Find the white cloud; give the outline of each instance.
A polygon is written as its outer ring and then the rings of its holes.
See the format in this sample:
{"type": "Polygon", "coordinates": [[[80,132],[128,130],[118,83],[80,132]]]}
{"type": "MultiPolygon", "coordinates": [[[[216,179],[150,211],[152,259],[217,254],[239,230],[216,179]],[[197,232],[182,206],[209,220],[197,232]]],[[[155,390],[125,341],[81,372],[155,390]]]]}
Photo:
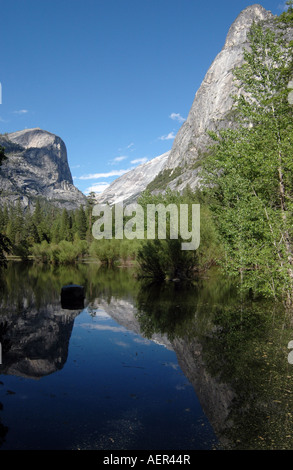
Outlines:
{"type": "Polygon", "coordinates": [[[120,332],[127,332],[127,330],[125,327],[121,326],[102,325],[100,324],[91,324],[93,323],[87,324],[85,323],[80,325],[84,328],[95,330],[105,331],[120,332]]]}
{"type": "Polygon", "coordinates": [[[119,156],[118,158],[117,156],[114,160],[115,162],[119,162],[124,160],[128,158],[127,156],[119,156]]]}
{"type": "Polygon", "coordinates": [[[78,179],[83,180],[95,179],[104,178],[115,176],[120,176],[129,171],[128,169],[124,170],[123,169],[119,170],[113,170],[109,172],[101,173],[97,173],[79,176],[78,179]]]}
{"type": "Polygon", "coordinates": [[[122,161],[128,158],[127,156],[117,156],[119,157],[115,157],[110,163],[112,165],[113,165],[122,161]]]}
{"type": "Polygon", "coordinates": [[[22,110],[18,110],[14,111],[14,114],[16,114],[20,115],[28,113],[28,110],[26,109],[20,109],[22,110]]]}
{"type": "Polygon", "coordinates": [[[169,117],[173,120],[175,120],[179,122],[179,123],[183,123],[186,119],[182,117],[179,113],[172,113],[169,117]]]}
{"type": "Polygon", "coordinates": [[[91,186],[87,188],[84,192],[86,194],[88,194],[92,192],[97,193],[102,193],[109,185],[109,183],[105,182],[98,182],[96,183],[95,183],[91,186]]]}
{"type": "Polygon", "coordinates": [[[175,135],[173,131],[171,132],[167,135],[159,137],[160,140],[171,140],[175,138],[175,135]]]}
{"type": "Polygon", "coordinates": [[[131,163],[132,164],[139,164],[146,163],[148,160],[148,158],[146,157],[142,158],[140,158],[132,160],[131,163]]]}

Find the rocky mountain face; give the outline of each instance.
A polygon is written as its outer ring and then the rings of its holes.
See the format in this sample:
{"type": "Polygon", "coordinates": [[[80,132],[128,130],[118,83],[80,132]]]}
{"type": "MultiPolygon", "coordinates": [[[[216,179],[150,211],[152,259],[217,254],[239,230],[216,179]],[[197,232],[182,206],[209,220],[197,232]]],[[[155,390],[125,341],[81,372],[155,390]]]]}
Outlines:
{"type": "Polygon", "coordinates": [[[0,325],[0,337],[2,346],[3,364],[1,367],[1,374],[12,375],[34,379],[38,379],[62,369],[67,359],[69,343],[74,323],[74,319],[81,312],[76,310],[63,310],[57,298],[54,302],[39,306],[34,299],[23,299],[23,306],[20,310],[20,304],[16,302],[8,306],[3,306],[3,301],[0,305],[2,311],[0,325]]]}
{"type": "MultiPolygon", "coordinates": [[[[247,35],[253,23],[264,22],[273,28],[274,15],[258,4],[254,4],[241,12],[231,26],[222,49],[216,57],[208,70],[202,83],[196,94],[188,116],[176,136],[171,150],[168,154],[168,158],[163,160],[161,170],[154,178],[151,188],[162,191],[166,188],[161,185],[163,172],[167,187],[180,192],[188,185],[193,189],[199,186],[199,179],[198,175],[201,161],[212,142],[209,137],[207,131],[213,131],[233,126],[233,118],[232,109],[233,101],[231,95],[239,93],[233,82],[233,69],[243,64],[243,51],[248,48],[247,35]]],[[[127,196],[128,190],[135,182],[136,173],[128,173],[122,178],[118,178],[111,187],[119,194],[123,194],[123,185],[127,182],[125,192],[127,196]]],[[[111,192],[107,189],[100,197],[105,201],[111,192]]],[[[293,31],[289,31],[288,41],[293,38],[293,31]]],[[[143,172],[145,168],[141,166],[136,169],[143,172]]],[[[141,179],[141,188],[146,187],[148,183],[144,185],[141,179]]]]}
{"type": "MultiPolygon", "coordinates": [[[[216,57],[208,70],[202,83],[196,94],[187,119],[182,126],[176,136],[167,162],[164,168],[165,171],[181,168],[180,176],[173,179],[169,185],[172,189],[181,190],[188,184],[194,189],[199,186],[198,174],[201,160],[212,143],[206,131],[214,131],[234,126],[232,108],[233,102],[232,95],[236,95],[240,92],[233,81],[233,70],[243,64],[243,50],[249,48],[247,37],[252,24],[261,22],[277,32],[273,14],[258,4],[254,4],[241,12],[231,26],[222,49],[216,57]]],[[[286,35],[288,42],[293,39],[293,30],[288,28],[286,35]]]]}
{"type": "Polygon", "coordinates": [[[36,198],[41,198],[59,207],[63,207],[69,209],[75,209],[86,202],[86,198],[73,184],[72,177],[68,163],[66,146],[60,137],[38,128],[21,130],[20,131],[0,136],[0,145],[4,147],[8,159],[1,164],[0,171],[0,179],[1,201],[2,206],[6,203],[11,204],[20,199],[23,207],[26,207],[35,202],[36,198]]]}
{"type": "Polygon", "coordinates": [[[98,198],[98,203],[107,203],[111,205],[125,201],[129,204],[136,199],[154,179],[160,172],[167,162],[170,152],[167,152],[143,164],[142,164],[113,181],[101,194],[98,198]]]}
{"type": "MultiPolygon", "coordinates": [[[[243,50],[248,47],[247,35],[253,22],[270,21],[273,17],[272,13],[264,9],[261,5],[255,4],[242,11],[230,27],[224,46],[209,68],[201,85],[196,94],[188,116],[175,138],[165,169],[172,169],[180,166],[184,175],[182,179],[183,183],[178,185],[178,190],[182,189],[187,183],[193,188],[198,185],[198,163],[208,149],[211,141],[207,133],[208,130],[214,131],[233,126],[231,113],[233,102],[231,95],[239,93],[233,82],[233,69],[243,64],[243,50]]],[[[176,186],[177,181],[173,181],[171,187],[176,186]]]]}

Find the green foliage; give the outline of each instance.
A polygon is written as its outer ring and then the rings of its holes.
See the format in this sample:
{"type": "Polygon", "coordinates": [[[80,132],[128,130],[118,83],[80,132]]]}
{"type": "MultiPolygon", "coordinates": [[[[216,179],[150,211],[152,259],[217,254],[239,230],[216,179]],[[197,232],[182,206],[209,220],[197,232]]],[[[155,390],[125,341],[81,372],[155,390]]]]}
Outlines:
{"type": "Polygon", "coordinates": [[[193,272],[197,265],[196,263],[197,255],[190,251],[182,251],[181,246],[182,241],[179,237],[178,239],[154,240],[147,240],[138,252],[137,259],[141,270],[141,274],[145,277],[149,277],[155,280],[162,281],[166,279],[189,279],[193,276],[193,272]]]}
{"type": "Polygon", "coordinates": [[[76,233],[77,233],[80,238],[80,239],[84,240],[86,238],[87,230],[87,224],[88,222],[84,208],[82,206],[76,211],[74,220],[76,233]]]}
{"type": "Polygon", "coordinates": [[[127,263],[129,261],[133,261],[136,257],[137,250],[140,245],[140,241],[136,240],[127,240],[125,239],[121,240],[112,238],[112,239],[93,240],[89,248],[89,255],[96,259],[104,265],[110,267],[114,266],[119,262],[127,263]]]}
{"type": "Polygon", "coordinates": [[[120,249],[120,240],[110,239],[112,240],[105,239],[100,240],[94,240],[90,247],[90,255],[96,258],[103,264],[109,267],[113,267],[119,258],[120,249]]]}
{"type": "Polygon", "coordinates": [[[287,11],[282,13],[279,17],[278,20],[282,23],[286,25],[292,26],[293,24],[293,4],[292,0],[288,0],[286,3],[286,4],[288,7],[287,11]]]}
{"type": "Polygon", "coordinates": [[[148,240],[138,252],[138,256],[137,257],[140,268],[144,276],[149,277],[155,280],[159,281],[163,281],[166,275],[164,269],[165,259],[165,255],[164,248],[160,240],[156,240],[152,241],[148,240]]]}
{"type": "Polygon", "coordinates": [[[245,290],[253,289],[256,294],[285,298],[290,301],[292,294],[292,208],[293,185],[292,174],[293,110],[288,101],[288,84],[292,67],[292,47],[271,30],[254,24],[249,34],[250,50],[245,51],[243,65],[235,70],[235,76],[240,92],[239,96],[234,98],[237,121],[237,128],[210,134],[216,142],[212,149],[212,154],[204,161],[202,177],[210,188],[207,192],[211,202],[211,207],[225,252],[223,266],[228,274],[235,275],[241,272],[241,287],[245,290]]]}
{"type": "Polygon", "coordinates": [[[76,240],[74,243],[66,240],[61,240],[58,244],[52,243],[49,244],[45,239],[41,243],[35,244],[30,248],[30,252],[34,259],[38,262],[51,264],[56,265],[61,265],[74,264],[83,258],[87,254],[88,250],[88,246],[86,242],[82,240],[76,240]]]}
{"type": "MultiPolygon", "coordinates": [[[[177,278],[185,280],[193,277],[200,271],[204,271],[217,261],[221,254],[221,249],[214,223],[207,205],[200,197],[198,192],[194,192],[187,186],[185,190],[182,194],[173,191],[168,188],[164,194],[153,195],[147,190],[143,193],[138,202],[146,210],[147,204],[162,204],[166,207],[170,204],[174,204],[178,207],[182,204],[187,204],[189,209],[189,224],[192,220],[191,213],[192,204],[200,204],[201,217],[200,218],[200,247],[195,251],[183,251],[181,245],[183,241],[181,237],[174,239],[170,238],[170,220],[167,212],[166,239],[158,239],[157,228],[156,229],[156,240],[146,240],[142,245],[137,254],[137,260],[140,268],[139,271],[140,276],[152,278],[157,280],[172,279],[177,278]]],[[[158,219],[156,223],[158,227],[158,219]]]]}
{"type": "MultiPolygon", "coordinates": [[[[0,232],[0,268],[3,267],[7,267],[6,256],[6,254],[9,254],[11,250],[11,244],[10,240],[7,235],[0,232]]],[[[5,217],[6,217],[5,213],[1,211],[0,216],[0,229],[1,231],[4,227],[5,222],[6,223],[5,217]]],[[[0,147],[0,167],[2,163],[6,158],[7,158],[5,154],[5,150],[1,145],[0,147]]]]}
{"type": "Polygon", "coordinates": [[[6,255],[4,254],[9,254],[11,250],[11,245],[10,241],[8,237],[0,233],[0,267],[7,267],[7,262],[6,255]]]}
{"type": "Polygon", "coordinates": [[[88,243],[92,240],[88,233],[89,231],[89,221],[85,214],[85,209],[82,207],[74,211],[69,211],[66,209],[59,209],[37,198],[33,209],[29,207],[25,209],[21,206],[20,200],[14,205],[9,206],[5,205],[0,211],[0,231],[11,240],[11,254],[26,259],[30,256],[35,256],[39,259],[47,260],[48,262],[61,263],[67,258],[71,262],[79,256],[81,246],[81,242],[88,247],[88,243]],[[45,247],[49,249],[48,253],[42,252],[45,247]],[[73,241],[75,246],[74,250],[68,248],[73,246],[73,241]]]}

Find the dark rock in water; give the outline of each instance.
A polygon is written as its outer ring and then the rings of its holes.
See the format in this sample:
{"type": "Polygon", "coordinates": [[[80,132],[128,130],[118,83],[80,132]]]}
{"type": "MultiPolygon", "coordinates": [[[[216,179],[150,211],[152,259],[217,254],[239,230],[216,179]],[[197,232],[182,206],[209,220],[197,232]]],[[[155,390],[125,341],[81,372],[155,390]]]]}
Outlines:
{"type": "Polygon", "coordinates": [[[85,297],[84,288],[83,286],[72,284],[68,284],[70,285],[64,286],[62,287],[61,292],[61,305],[63,309],[77,310],[85,308],[84,307],[84,301],[85,297]]]}

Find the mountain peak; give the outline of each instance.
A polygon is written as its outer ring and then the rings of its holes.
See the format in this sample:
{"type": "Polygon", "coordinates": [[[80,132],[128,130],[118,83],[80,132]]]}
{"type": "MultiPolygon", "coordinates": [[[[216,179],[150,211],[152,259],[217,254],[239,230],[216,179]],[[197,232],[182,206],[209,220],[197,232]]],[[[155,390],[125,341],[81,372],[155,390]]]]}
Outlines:
{"type": "Polygon", "coordinates": [[[145,190],[147,186],[157,175],[160,172],[167,161],[170,151],[167,152],[140,165],[121,176],[112,182],[107,189],[104,190],[98,197],[98,203],[107,203],[111,205],[124,202],[128,203],[135,201],[138,196],[145,190]]]}
{"type": "Polygon", "coordinates": [[[224,48],[228,48],[237,45],[241,45],[247,41],[247,33],[254,22],[258,22],[262,21],[267,20],[273,17],[273,14],[257,3],[253,5],[249,6],[242,11],[241,12],[230,27],[226,40],[224,48]]]}
{"type": "Polygon", "coordinates": [[[18,131],[8,134],[8,139],[16,144],[20,145],[24,148],[38,148],[47,147],[48,145],[52,145],[58,138],[61,142],[61,139],[49,132],[41,129],[37,127],[38,128],[26,129],[18,131]]]}
{"type": "Polygon", "coordinates": [[[85,203],[86,197],[74,186],[70,169],[68,163],[66,146],[62,139],[54,134],[39,128],[33,128],[17,131],[4,136],[0,136],[0,143],[5,149],[5,153],[8,158],[2,163],[0,174],[1,200],[1,204],[13,204],[19,199],[24,207],[26,207],[33,203],[37,198],[41,198],[58,206],[73,209],[85,203]]]}
{"type": "MultiPolygon", "coordinates": [[[[197,91],[190,111],[186,120],[178,132],[174,141],[166,167],[171,168],[193,164],[206,152],[211,142],[207,133],[208,130],[214,131],[224,127],[230,127],[233,123],[230,117],[233,102],[232,95],[237,93],[234,81],[233,70],[243,63],[243,53],[248,44],[247,36],[253,23],[266,22],[274,18],[273,14],[258,4],[254,4],[241,11],[229,29],[224,46],[212,63],[208,70],[200,87],[197,91]]],[[[192,177],[192,185],[198,185],[197,176],[198,170],[194,170],[192,177]]]]}

